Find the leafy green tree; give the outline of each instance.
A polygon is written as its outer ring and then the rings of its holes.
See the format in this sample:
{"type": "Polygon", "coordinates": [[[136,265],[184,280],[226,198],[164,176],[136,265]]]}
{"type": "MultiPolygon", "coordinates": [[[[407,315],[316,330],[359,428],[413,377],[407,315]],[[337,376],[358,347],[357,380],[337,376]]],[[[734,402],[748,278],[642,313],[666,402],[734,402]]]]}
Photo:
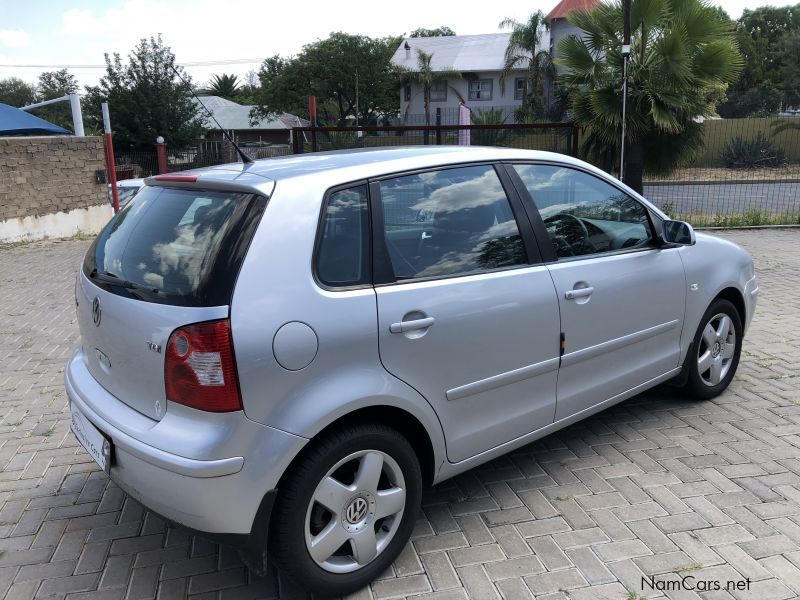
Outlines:
{"type": "MultiPolygon", "coordinates": [[[[402,77],[405,82],[411,84],[416,84],[422,88],[426,125],[431,125],[431,112],[430,108],[432,87],[435,83],[449,79],[460,79],[462,76],[460,72],[449,68],[434,70],[432,66],[433,53],[427,53],[420,49],[416,49],[417,61],[417,65],[415,70],[404,70],[402,77]]],[[[450,89],[464,102],[458,91],[451,87],[450,89]]],[[[428,133],[427,129],[424,133],[425,143],[428,143],[428,133]]]]}
{"type": "MultiPolygon", "coordinates": [[[[641,193],[643,167],[669,169],[699,146],[702,132],[695,119],[713,112],[708,97],[736,79],[741,69],[742,60],[732,35],[713,9],[701,0],[633,0],[631,13],[632,45],[628,73],[627,127],[625,181],[641,193]]],[[[568,17],[569,21],[585,31],[584,37],[567,37],[560,41],[558,49],[559,63],[564,65],[563,81],[571,90],[572,118],[587,131],[584,152],[608,169],[617,161],[621,132],[621,88],[623,64],[621,49],[623,14],[621,2],[597,5],[591,12],[575,12],[568,17]]]]}
{"type": "Polygon", "coordinates": [[[526,22],[521,23],[513,19],[505,19],[500,24],[500,28],[508,28],[512,30],[504,56],[504,64],[499,81],[500,87],[504,94],[506,79],[520,68],[526,68],[526,80],[521,107],[517,116],[517,121],[528,121],[542,117],[546,108],[546,103],[543,99],[545,79],[553,76],[555,72],[552,58],[548,50],[540,47],[542,33],[547,29],[544,14],[540,11],[533,12],[526,22]]]}
{"type": "Polygon", "coordinates": [[[256,103],[256,99],[259,89],[259,84],[260,84],[257,72],[254,70],[249,70],[244,77],[244,81],[237,91],[237,99],[236,101],[244,105],[253,105],[256,103]]]}
{"type": "Polygon", "coordinates": [[[800,30],[796,30],[788,34],[783,37],[781,47],[778,54],[780,62],[781,81],[785,99],[789,105],[796,107],[800,107],[800,30]]]}
{"type": "Polygon", "coordinates": [[[455,36],[456,32],[451,28],[446,26],[442,26],[434,29],[420,28],[415,29],[409,36],[410,38],[429,37],[455,36]]]}
{"type": "Polygon", "coordinates": [[[782,7],[764,6],[754,9],[746,9],[736,23],[735,37],[744,60],[744,66],[740,77],[730,88],[727,102],[720,107],[720,115],[743,116],[773,114],[779,110],[781,103],[789,101],[783,95],[783,86],[782,58],[783,38],[793,32],[800,30],[800,4],[782,7]]]}
{"type": "Polygon", "coordinates": [[[399,42],[397,38],[374,39],[369,37],[336,32],[327,38],[305,46],[300,54],[287,60],[276,55],[265,60],[259,72],[260,87],[256,94],[257,105],[250,118],[260,118],[286,112],[308,117],[308,96],[316,95],[318,107],[318,121],[343,125],[356,115],[356,97],[358,96],[358,115],[360,123],[374,121],[379,115],[396,114],[399,108],[398,82],[397,73],[390,60],[399,42]]]}
{"type": "Polygon", "coordinates": [[[84,116],[95,121],[91,126],[102,129],[100,106],[101,101],[108,101],[112,126],[115,133],[115,149],[152,149],[156,138],[162,135],[171,149],[180,149],[186,147],[202,133],[202,122],[198,114],[198,107],[191,95],[191,79],[175,62],[175,57],[170,48],[159,37],[141,40],[128,56],[128,62],[123,64],[120,55],[115,53],[112,58],[105,54],[106,73],[101,79],[98,86],[86,88],[90,110],[84,116]]]}
{"type": "Polygon", "coordinates": [[[11,77],[0,80],[0,102],[15,107],[21,107],[35,102],[36,96],[36,91],[35,87],[16,77],[11,77]]]}
{"type": "MultiPolygon", "coordinates": [[[[75,76],[65,69],[54,71],[44,72],[39,75],[37,89],[37,100],[41,101],[59,98],[69,94],[78,92],[79,87],[75,76]]],[[[74,129],[71,108],[69,102],[62,102],[53,105],[49,105],[35,110],[36,115],[50,122],[70,130],[74,129]]]]}
{"type": "Polygon", "coordinates": [[[236,100],[239,94],[241,83],[237,75],[233,74],[224,74],[214,74],[202,92],[205,95],[209,95],[218,96],[230,100],[236,100]]]}

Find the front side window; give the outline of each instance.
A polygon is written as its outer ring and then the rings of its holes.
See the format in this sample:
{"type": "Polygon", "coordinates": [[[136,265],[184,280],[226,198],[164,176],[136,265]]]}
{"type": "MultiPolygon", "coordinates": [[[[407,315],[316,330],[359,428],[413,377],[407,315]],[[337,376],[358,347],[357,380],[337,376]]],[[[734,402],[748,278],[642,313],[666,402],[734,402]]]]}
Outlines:
{"type": "Polygon", "coordinates": [[[481,80],[469,81],[469,100],[491,100],[492,96],[493,81],[490,79],[479,79],[481,80]]]}
{"type": "Polygon", "coordinates": [[[387,249],[396,280],[459,275],[527,264],[526,252],[508,200],[495,171],[491,166],[471,166],[439,170],[387,179],[379,182],[384,220],[384,233],[387,249]]]}
{"type": "Polygon", "coordinates": [[[411,86],[410,84],[406,84],[405,86],[404,84],[404,100],[406,101],[410,101],[411,97],[411,86]]]}
{"type": "Polygon", "coordinates": [[[440,81],[436,81],[432,83],[430,94],[430,101],[438,102],[447,100],[447,80],[442,80],[440,81]]]}
{"type": "Polygon", "coordinates": [[[359,186],[334,192],[329,196],[321,224],[320,240],[316,260],[317,274],[320,281],[326,285],[337,287],[369,284],[369,229],[366,186],[359,186]]]}
{"type": "Polygon", "coordinates": [[[606,252],[647,247],[652,243],[652,232],[647,210],[642,204],[615,187],[588,173],[565,167],[523,164],[515,167],[544,220],[550,240],[559,258],[569,258],[606,252]]]}

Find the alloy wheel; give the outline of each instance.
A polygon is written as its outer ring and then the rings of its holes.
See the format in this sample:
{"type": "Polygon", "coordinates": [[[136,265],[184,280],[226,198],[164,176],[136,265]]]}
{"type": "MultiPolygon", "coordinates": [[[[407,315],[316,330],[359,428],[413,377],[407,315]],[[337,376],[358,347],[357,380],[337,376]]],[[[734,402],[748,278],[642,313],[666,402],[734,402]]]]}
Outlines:
{"type": "Polygon", "coordinates": [[[703,330],[698,347],[697,360],[697,368],[701,381],[709,387],[715,386],[725,379],[730,369],[736,351],[736,332],[731,318],[726,313],[718,313],[709,320],[703,330]]]}
{"type": "Polygon", "coordinates": [[[371,562],[384,551],[394,537],[402,520],[406,502],[405,482],[400,467],[392,457],[378,450],[361,450],[347,456],[331,467],[317,486],[307,509],[304,528],[306,547],[313,561],[324,570],[335,573],[348,573],[358,570],[371,562]]]}

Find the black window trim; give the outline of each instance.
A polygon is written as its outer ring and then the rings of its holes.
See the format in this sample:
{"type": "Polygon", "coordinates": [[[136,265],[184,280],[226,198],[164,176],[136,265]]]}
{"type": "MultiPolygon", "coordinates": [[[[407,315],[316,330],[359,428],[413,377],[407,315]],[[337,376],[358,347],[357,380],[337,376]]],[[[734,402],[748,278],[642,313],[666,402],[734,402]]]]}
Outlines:
{"type": "Polygon", "coordinates": [[[369,182],[365,179],[360,179],[354,181],[335,185],[327,189],[324,194],[318,219],[314,247],[311,262],[311,270],[315,284],[323,290],[336,292],[369,289],[373,286],[373,263],[372,258],[373,252],[371,207],[369,182]],[[367,250],[367,279],[365,283],[346,285],[333,285],[323,282],[318,273],[318,259],[324,231],[323,225],[331,197],[338,192],[354,189],[359,187],[364,187],[367,195],[367,219],[368,223],[367,250]]]}
{"type": "Polygon", "coordinates": [[[499,160],[484,160],[445,164],[384,174],[369,179],[369,197],[372,228],[371,234],[372,244],[372,263],[373,283],[374,287],[382,287],[483,275],[500,272],[524,269],[544,264],[527,212],[517,190],[508,177],[504,167],[499,160]],[[398,280],[395,277],[384,234],[384,223],[380,181],[429,172],[474,166],[489,166],[493,168],[505,193],[522,239],[528,263],[519,265],[455,274],[413,278],[398,280]]]}
{"type": "Polygon", "coordinates": [[[654,215],[650,208],[631,195],[615,182],[606,179],[581,166],[556,161],[540,160],[505,160],[503,163],[517,192],[523,199],[523,204],[530,220],[534,231],[539,250],[544,259],[544,264],[564,263],[618,255],[660,250],[659,236],[655,234],[657,230],[653,223],[654,215]],[[553,247],[543,219],[537,205],[514,166],[521,164],[530,165],[551,166],[575,170],[591,176],[616,189],[632,200],[638,203],[645,209],[648,219],[652,244],[651,246],[638,248],[628,248],[571,257],[558,257],[553,247]]]}

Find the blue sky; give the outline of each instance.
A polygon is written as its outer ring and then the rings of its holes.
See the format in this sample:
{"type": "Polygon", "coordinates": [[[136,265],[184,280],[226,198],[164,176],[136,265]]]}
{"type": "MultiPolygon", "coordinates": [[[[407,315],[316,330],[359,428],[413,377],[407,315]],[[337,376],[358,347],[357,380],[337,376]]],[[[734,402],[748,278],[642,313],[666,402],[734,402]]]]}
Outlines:
{"type": "MultiPolygon", "coordinates": [[[[292,55],[304,45],[337,30],[373,36],[396,35],[421,27],[450,26],[460,34],[492,33],[498,31],[497,24],[506,17],[524,20],[531,10],[542,9],[546,14],[558,0],[493,0],[487,3],[421,0],[383,1],[352,0],[342,3],[313,0],[292,3],[260,0],[0,0],[0,65],[102,65],[104,52],[120,52],[124,57],[140,38],[161,33],[165,42],[171,46],[179,62],[219,61],[235,59],[254,59],[248,63],[188,67],[188,71],[198,82],[205,82],[212,73],[228,72],[244,76],[249,70],[258,68],[259,59],[276,54],[292,55]]],[[[33,82],[41,71],[53,68],[0,66],[0,78],[14,75],[33,82]]],[[[717,1],[734,18],[739,16],[744,8],[759,5],[745,0],[717,1]]],[[[102,69],[73,69],[81,84],[94,84],[103,73],[102,69]]],[[[779,6],[794,2],[769,2],[779,6]]]]}

